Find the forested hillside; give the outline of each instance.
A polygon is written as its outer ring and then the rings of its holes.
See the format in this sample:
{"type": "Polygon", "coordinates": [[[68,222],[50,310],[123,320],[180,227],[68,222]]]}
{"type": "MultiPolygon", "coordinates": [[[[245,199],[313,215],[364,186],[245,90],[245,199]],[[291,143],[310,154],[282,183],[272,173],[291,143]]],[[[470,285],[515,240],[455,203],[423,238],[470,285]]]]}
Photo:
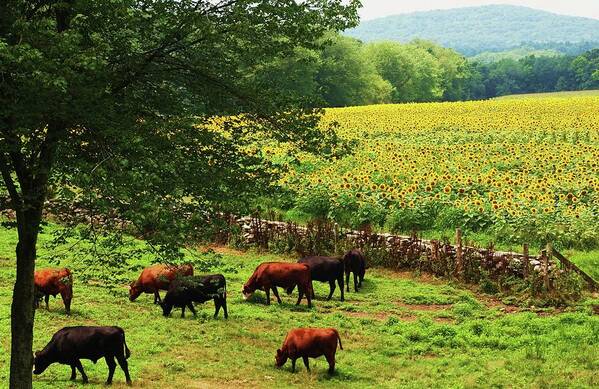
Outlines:
{"type": "Polygon", "coordinates": [[[408,42],[416,38],[429,39],[447,47],[453,48],[464,55],[471,56],[487,51],[503,51],[525,46],[540,49],[553,49],[572,55],[578,54],[596,45],[599,40],[599,20],[587,18],[558,15],[525,7],[504,5],[492,5],[488,6],[449,9],[390,16],[363,22],[356,28],[346,31],[347,35],[365,41],[393,40],[403,42],[408,42]]]}

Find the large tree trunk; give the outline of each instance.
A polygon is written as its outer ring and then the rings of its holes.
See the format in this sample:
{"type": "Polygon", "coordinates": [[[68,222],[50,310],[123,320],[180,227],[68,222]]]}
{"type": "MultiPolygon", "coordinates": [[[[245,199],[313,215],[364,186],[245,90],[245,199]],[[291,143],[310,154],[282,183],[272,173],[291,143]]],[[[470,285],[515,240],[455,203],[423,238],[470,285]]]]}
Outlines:
{"type": "Polygon", "coordinates": [[[16,250],[17,265],[16,280],[13,292],[13,299],[11,309],[11,350],[10,389],[32,389],[32,369],[33,357],[32,353],[34,312],[33,304],[34,294],[34,273],[36,254],[36,246],[41,216],[41,210],[30,210],[23,212],[19,212],[17,218],[19,239],[16,250]]]}

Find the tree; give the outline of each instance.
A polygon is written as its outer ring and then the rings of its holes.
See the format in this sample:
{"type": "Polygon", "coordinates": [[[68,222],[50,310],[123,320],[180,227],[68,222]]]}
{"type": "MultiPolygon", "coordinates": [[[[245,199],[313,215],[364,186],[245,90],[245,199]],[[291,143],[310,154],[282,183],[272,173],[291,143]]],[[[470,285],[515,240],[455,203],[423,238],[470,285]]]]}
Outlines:
{"type": "Polygon", "coordinates": [[[218,203],[221,195],[235,202],[241,185],[234,173],[241,172],[242,182],[251,182],[258,172],[259,156],[242,148],[248,136],[260,134],[307,147],[319,145],[322,135],[316,128],[319,112],[304,110],[305,106],[281,94],[276,85],[257,85],[244,75],[267,62],[301,48],[316,49],[325,32],[343,30],[356,24],[358,1],[324,0],[220,0],[169,0],[39,1],[10,0],[0,3],[0,170],[17,223],[16,275],[11,312],[11,349],[10,388],[32,388],[33,284],[37,238],[48,195],[66,198],[83,197],[92,209],[116,215],[115,220],[149,227],[165,227],[165,233],[147,235],[166,247],[183,241],[186,222],[175,217],[195,208],[218,203]],[[237,115],[222,120],[218,129],[209,121],[215,115],[237,115]]]}
{"type": "Polygon", "coordinates": [[[440,68],[441,88],[443,92],[442,100],[447,101],[456,101],[465,99],[467,95],[466,85],[467,80],[470,76],[468,63],[465,57],[461,55],[452,49],[443,47],[429,41],[418,39],[411,42],[418,47],[424,49],[437,59],[440,68]]]}
{"type": "Polygon", "coordinates": [[[599,88],[599,49],[595,49],[588,51],[577,57],[572,61],[571,68],[574,73],[580,89],[588,89],[599,88]]]}
{"type": "Polygon", "coordinates": [[[393,86],[392,102],[398,103],[402,102],[431,101],[439,99],[442,93],[441,86],[441,71],[438,63],[434,57],[424,49],[412,44],[403,44],[395,42],[380,42],[368,44],[365,48],[366,57],[373,62],[379,74],[393,86]]]}
{"type": "Polygon", "coordinates": [[[324,49],[321,55],[321,65],[316,79],[322,89],[323,97],[328,106],[338,107],[356,105],[362,105],[388,102],[392,88],[377,72],[371,61],[365,56],[360,42],[352,38],[340,36],[330,36],[332,44],[324,49]]]}

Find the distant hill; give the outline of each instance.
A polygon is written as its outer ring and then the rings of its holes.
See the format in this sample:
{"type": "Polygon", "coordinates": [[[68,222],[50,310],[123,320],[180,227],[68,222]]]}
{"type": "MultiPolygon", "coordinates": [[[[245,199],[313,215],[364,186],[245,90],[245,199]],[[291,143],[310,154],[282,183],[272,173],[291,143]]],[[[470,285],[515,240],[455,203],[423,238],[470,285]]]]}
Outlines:
{"type": "Polygon", "coordinates": [[[553,49],[570,54],[579,54],[571,51],[583,51],[592,47],[599,47],[599,20],[587,18],[560,15],[520,6],[500,5],[488,5],[490,6],[471,7],[410,13],[386,17],[362,22],[358,27],[344,32],[349,36],[365,41],[392,40],[407,42],[416,38],[422,38],[434,41],[444,46],[453,48],[465,55],[470,56],[489,51],[494,52],[510,50],[524,46],[535,49],[553,49]]]}

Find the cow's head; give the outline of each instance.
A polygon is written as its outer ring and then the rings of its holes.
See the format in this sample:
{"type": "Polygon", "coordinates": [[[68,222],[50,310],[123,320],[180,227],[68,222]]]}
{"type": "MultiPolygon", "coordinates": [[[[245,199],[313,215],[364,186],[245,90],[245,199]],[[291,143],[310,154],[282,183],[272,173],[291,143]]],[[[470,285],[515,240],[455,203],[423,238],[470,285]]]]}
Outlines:
{"type": "Polygon", "coordinates": [[[282,367],[286,362],[288,358],[288,357],[287,353],[282,351],[281,349],[277,349],[276,355],[275,358],[275,366],[278,368],[282,367]]]}
{"type": "Polygon", "coordinates": [[[135,281],[130,284],[129,296],[129,300],[132,301],[134,301],[141,293],[141,288],[138,287],[135,281]]]}
{"type": "Polygon", "coordinates": [[[241,293],[242,292],[244,300],[246,300],[250,298],[254,292],[255,290],[251,288],[246,284],[242,287],[241,293]]]}
{"type": "Polygon", "coordinates": [[[159,303],[163,311],[163,316],[165,317],[169,317],[173,307],[173,305],[169,304],[166,302],[163,301],[159,303]]]}
{"type": "Polygon", "coordinates": [[[43,373],[52,362],[48,356],[48,354],[42,351],[36,351],[34,355],[34,368],[33,373],[37,375],[43,373]]]}

